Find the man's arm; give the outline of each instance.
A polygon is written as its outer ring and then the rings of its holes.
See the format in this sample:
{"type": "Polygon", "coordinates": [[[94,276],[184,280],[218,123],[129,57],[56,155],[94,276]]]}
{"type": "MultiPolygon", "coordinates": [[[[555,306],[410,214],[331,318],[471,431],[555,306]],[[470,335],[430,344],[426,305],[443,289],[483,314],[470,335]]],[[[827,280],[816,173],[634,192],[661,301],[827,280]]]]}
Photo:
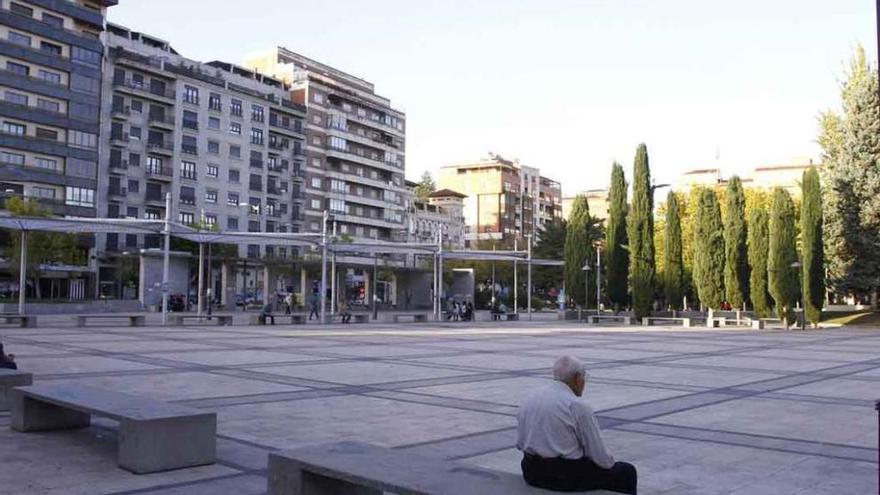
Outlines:
{"type": "Polygon", "coordinates": [[[600,429],[596,418],[591,408],[582,403],[575,403],[575,416],[577,423],[579,440],[585,451],[586,456],[599,466],[605,469],[610,469],[615,464],[615,460],[606,447],[602,438],[600,429]]]}

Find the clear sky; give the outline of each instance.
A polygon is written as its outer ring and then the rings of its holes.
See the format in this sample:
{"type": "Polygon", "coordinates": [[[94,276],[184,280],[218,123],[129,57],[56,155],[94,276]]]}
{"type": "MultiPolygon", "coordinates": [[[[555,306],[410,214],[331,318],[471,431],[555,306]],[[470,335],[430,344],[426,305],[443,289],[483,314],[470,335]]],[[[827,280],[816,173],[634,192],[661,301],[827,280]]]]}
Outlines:
{"type": "Polygon", "coordinates": [[[874,0],[311,0],[124,0],[110,10],[109,20],[168,40],[184,56],[205,61],[220,59],[240,64],[248,53],[281,45],[371,81],[379,92],[407,113],[407,176],[414,179],[447,163],[483,157],[489,150],[528,164],[561,181],[566,195],[588,187],[605,187],[613,160],[623,162],[629,178],[636,144],[647,142],[654,177],[669,182],[688,169],[719,166],[727,173],[746,172],[759,165],[787,162],[794,157],[818,157],[815,121],[820,110],[839,105],[838,82],[856,43],[864,44],[872,61],[876,59],[874,0]]]}

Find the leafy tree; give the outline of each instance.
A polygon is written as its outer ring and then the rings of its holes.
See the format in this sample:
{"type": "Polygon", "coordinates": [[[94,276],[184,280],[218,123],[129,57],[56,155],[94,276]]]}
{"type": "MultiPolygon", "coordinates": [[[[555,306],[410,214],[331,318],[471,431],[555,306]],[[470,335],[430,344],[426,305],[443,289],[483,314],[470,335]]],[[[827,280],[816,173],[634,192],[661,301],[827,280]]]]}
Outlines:
{"type": "Polygon", "coordinates": [[[606,229],[606,279],[608,298],[616,309],[626,305],[627,301],[628,256],[627,250],[627,186],[623,169],[621,165],[615,162],[612,169],[611,182],[609,193],[609,216],[606,229]]]}
{"type": "Polygon", "coordinates": [[[630,277],[632,292],[634,315],[638,318],[646,316],[650,313],[653,297],[653,286],[655,273],[653,227],[653,189],[651,185],[649,163],[647,149],[645,144],[641,144],[637,149],[634,165],[632,206],[631,213],[627,222],[629,243],[630,277]]]}
{"type": "Polygon", "coordinates": [[[794,204],[786,189],[776,187],[773,192],[768,229],[769,234],[768,279],[770,293],[775,301],[777,316],[785,319],[786,325],[793,319],[793,309],[797,300],[799,290],[798,269],[792,266],[797,260],[794,204]]]}
{"type": "Polygon", "coordinates": [[[753,309],[760,319],[769,317],[771,304],[768,292],[768,274],[767,267],[769,246],[768,231],[768,214],[763,205],[757,204],[749,209],[748,226],[748,258],[750,270],[750,290],[749,294],[753,309]]]}
{"type": "Polygon", "coordinates": [[[822,199],[819,175],[815,168],[811,168],[803,173],[802,187],[801,242],[803,270],[803,297],[806,315],[815,326],[820,321],[825,292],[825,284],[823,238],[822,199]]]}
{"type": "Polygon", "coordinates": [[[694,221],[693,239],[694,281],[699,299],[704,306],[716,309],[720,307],[724,293],[723,275],[724,269],[724,249],[723,228],[720,207],[715,191],[711,189],[705,188],[700,190],[698,206],[694,221]]]}
{"type": "Polygon", "coordinates": [[[585,196],[579,194],[574,200],[568,220],[564,249],[566,291],[569,299],[573,300],[575,304],[587,306],[588,302],[585,285],[591,285],[584,281],[588,274],[583,273],[582,267],[591,259],[592,246],[587,239],[587,230],[590,219],[589,208],[585,196]]]}
{"type": "Polygon", "coordinates": [[[841,89],[843,113],[825,112],[821,117],[819,142],[823,148],[825,194],[823,198],[824,214],[824,248],[827,263],[828,281],[834,290],[841,293],[872,293],[872,303],[876,304],[877,289],[880,284],[880,190],[880,97],[878,93],[877,73],[868,64],[864,49],[859,45],[851,62],[841,89]]]}
{"type": "MultiPolygon", "coordinates": [[[[40,265],[57,264],[82,265],[86,263],[86,256],[83,250],[77,244],[77,236],[73,234],[50,232],[30,231],[27,235],[27,253],[25,278],[34,280],[35,295],[38,300],[42,297],[39,288],[40,265]]],[[[22,217],[50,217],[51,213],[41,208],[37,202],[15,197],[6,200],[5,207],[13,216],[22,217]]],[[[10,261],[10,271],[14,278],[18,279],[20,272],[21,235],[16,231],[12,236],[12,242],[7,251],[7,256],[10,261]]]]}
{"type": "Polygon", "coordinates": [[[678,201],[674,192],[670,191],[667,197],[666,208],[664,240],[664,284],[666,305],[674,309],[681,309],[684,290],[684,269],[682,255],[682,237],[678,201]]]}
{"type": "Polygon", "coordinates": [[[742,308],[743,304],[747,299],[748,289],[748,269],[746,245],[747,230],[746,225],[746,200],[741,181],[738,176],[733,176],[728,183],[725,199],[727,205],[724,226],[725,256],[725,266],[724,279],[727,301],[733,308],[742,308]]]}
{"type": "MultiPolygon", "coordinates": [[[[567,233],[567,221],[559,220],[544,225],[544,230],[538,241],[532,246],[532,257],[539,259],[559,259],[565,248],[567,233]]],[[[548,298],[551,293],[557,293],[560,288],[560,267],[534,266],[532,270],[532,276],[533,290],[535,294],[545,294],[548,298]]],[[[525,288],[527,267],[521,262],[518,266],[519,274],[519,305],[525,305],[527,301],[525,288]]]]}
{"type": "Polygon", "coordinates": [[[427,201],[430,194],[436,190],[436,184],[430,172],[425,171],[422,176],[418,184],[415,188],[416,197],[423,202],[427,201]]]}

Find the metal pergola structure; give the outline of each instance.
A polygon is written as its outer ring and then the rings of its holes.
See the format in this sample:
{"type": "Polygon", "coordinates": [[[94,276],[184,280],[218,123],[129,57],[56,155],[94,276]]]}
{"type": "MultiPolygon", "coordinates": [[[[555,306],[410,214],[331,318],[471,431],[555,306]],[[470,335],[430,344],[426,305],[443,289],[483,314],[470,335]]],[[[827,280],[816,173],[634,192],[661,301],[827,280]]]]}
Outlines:
{"type": "MultiPolygon", "coordinates": [[[[433,278],[434,298],[433,312],[436,319],[441,319],[443,294],[442,273],[444,260],[495,261],[519,263],[524,261],[528,267],[527,294],[531,294],[531,266],[564,266],[564,261],[533,259],[531,255],[531,241],[527,251],[444,250],[439,233],[436,244],[375,241],[342,242],[327,235],[326,219],[321,233],[304,233],[228,232],[196,229],[170,221],[170,214],[163,220],[90,218],[0,217],[0,229],[18,231],[21,237],[18,314],[25,315],[25,296],[28,232],[35,231],[93,234],[98,233],[139,234],[164,235],[162,290],[162,306],[163,324],[167,322],[170,239],[173,236],[199,244],[198,315],[202,314],[204,279],[204,245],[213,243],[275,245],[321,248],[321,322],[327,323],[325,316],[327,277],[327,253],[333,255],[334,282],[331,288],[331,299],[335,299],[335,255],[341,253],[372,256],[375,260],[380,255],[417,255],[432,256],[434,260],[433,278]]],[[[166,212],[170,212],[170,197],[166,197],[166,212]]],[[[531,297],[526,310],[531,317],[531,297]]],[[[516,291],[514,291],[514,307],[516,312],[516,291]]]]}

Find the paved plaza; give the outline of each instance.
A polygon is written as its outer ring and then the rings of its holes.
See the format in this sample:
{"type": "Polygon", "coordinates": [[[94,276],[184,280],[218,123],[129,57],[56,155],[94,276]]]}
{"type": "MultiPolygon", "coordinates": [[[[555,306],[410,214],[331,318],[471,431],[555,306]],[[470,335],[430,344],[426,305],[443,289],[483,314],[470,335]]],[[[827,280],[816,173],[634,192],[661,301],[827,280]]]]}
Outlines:
{"type": "Polygon", "coordinates": [[[529,392],[547,381],[554,358],[567,352],[583,359],[590,369],[585,399],[598,411],[608,445],[618,459],[633,462],[639,469],[641,494],[836,495],[877,493],[877,418],[872,401],[880,398],[880,330],[845,328],[800,332],[663,328],[591,328],[572,322],[544,321],[506,323],[328,326],[129,328],[107,326],[82,329],[68,327],[0,330],[7,352],[15,353],[21,369],[35,373],[35,383],[77,383],[137,394],[218,412],[218,464],[151,475],[133,475],[116,467],[116,423],[99,420],[85,430],[25,434],[9,431],[9,413],[0,413],[0,492],[70,494],[264,494],[267,451],[333,441],[355,440],[457,460],[503,471],[519,472],[519,453],[514,449],[517,406],[529,392]]]}

